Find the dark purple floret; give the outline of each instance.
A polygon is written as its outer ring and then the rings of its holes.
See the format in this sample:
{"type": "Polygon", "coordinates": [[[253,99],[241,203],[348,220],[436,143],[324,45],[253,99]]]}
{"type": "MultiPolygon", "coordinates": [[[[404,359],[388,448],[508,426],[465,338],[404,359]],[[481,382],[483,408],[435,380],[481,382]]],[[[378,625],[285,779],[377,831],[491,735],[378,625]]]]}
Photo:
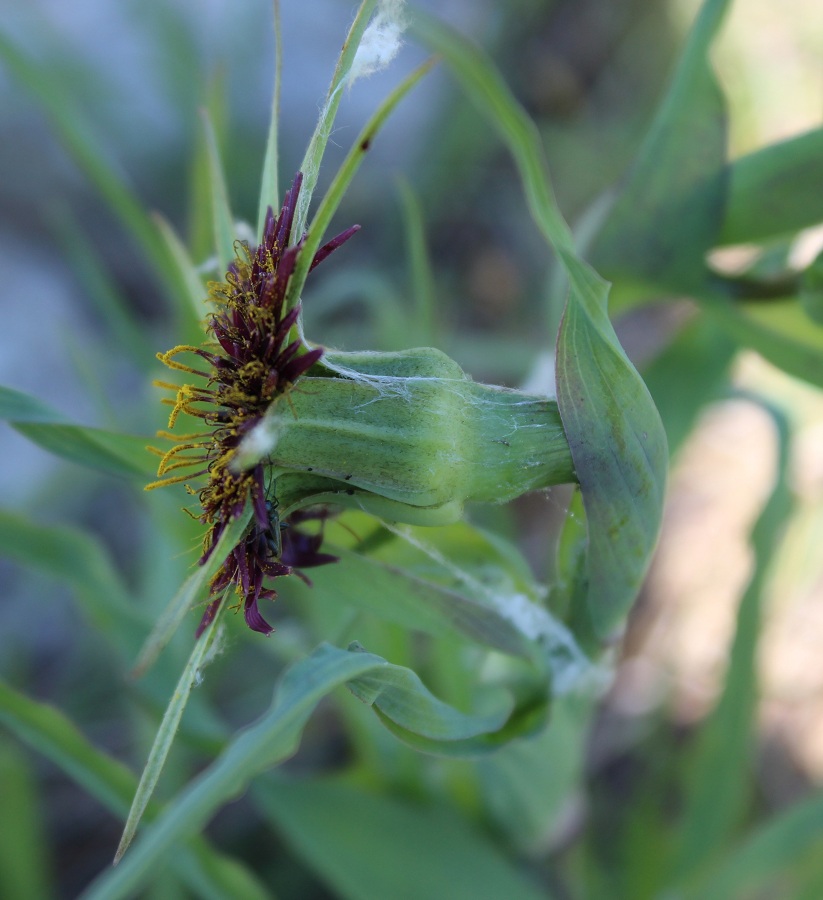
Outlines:
{"type": "MultiPolygon", "coordinates": [[[[200,563],[208,561],[228,523],[240,516],[249,501],[255,514],[247,534],[222,564],[210,583],[212,598],[200,624],[198,635],[212,620],[226,592],[231,588],[240,595],[246,621],[251,629],[268,635],[272,630],[258,609],[259,599],[274,599],[277,593],[264,582],[294,572],[305,579],[298,570],[336,561],[336,557],[320,552],[323,532],[308,534],[299,529],[300,522],[326,517],[324,513],[294,514],[286,524],[270,514],[277,497],[267,498],[264,464],[238,474],[229,465],[244,436],[261,421],[271,403],[295,384],[323,355],[322,347],[308,348],[294,332],[300,313],[299,305],[287,310],[285,302],[289,282],[305,240],[289,245],[302,178],[298,172],[278,216],[268,209],[261,244],[254,248],[238,243],[236,259],[228,267],[225,282],[210,284],[210,297],[219,308],[210,317],[208,328],[215,341],[204,348],[179,347],[158,356],[170,367],[207,378],[206,386],[182,385],[173,404],[168,429],[173,429],[180,413],[201,419],[210,430],[188,437],[163,456],[157,473],[160,479],[148,488],[206,477],[208,482],[196,491],[201,505],[200,521],[208,526],[200,563]],[[173,357],[182,352],[194,353],[210,365],[210,373],[178,363],[173,357]],[[171,470],[196,466],[197,472],[166,477],[171,470]]],[[[359,229],[354,225],[325,244],[313,257],[310,271],[359,229]]]]}

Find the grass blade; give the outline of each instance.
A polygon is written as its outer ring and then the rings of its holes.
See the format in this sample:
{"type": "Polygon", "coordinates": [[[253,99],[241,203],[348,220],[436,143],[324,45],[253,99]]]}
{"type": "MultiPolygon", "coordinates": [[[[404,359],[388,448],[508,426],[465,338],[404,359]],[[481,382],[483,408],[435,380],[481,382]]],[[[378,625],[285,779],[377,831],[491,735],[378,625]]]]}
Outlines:
{"type": "Polygon", "coordinates": [[[30,441],[58,457],[108,474],[130,479],[147,480],[153,476],[154,461],[146,451],[147,438],[79,425],[11,422],[12,427],[30,441]]]}
{"type": "Polygon", "coordinates": [[[131,797],[136,786],[136,779],[127,767],[91,745],[71,721],[55,708],[29,698],[0,680],[0,722],[26,744],[51,760],[74,781],[106,808],[118,815],[125,815],[131,797]]]}
{"type": "MultiPolygon", "coordinates": [[[[114,815],[124,818],[137,785],[137,779],[127,767],[94,747],[64,715],[49,705],[37,702],[16,691],[0,679],[0,722],[32,750],[45,756],[114,815]]],[[[175,854],[172,864],[190,885],[195,885],[206,880],[225,897],[242,897],[251,900],[264,900],[270,895],[250,872],[238,862],[217,852],[204,838],[197,836],[175,854]]],[[[146,812],[147,818],[153,819],[157,815],[158,805],[150,803],[146,812]]]]}
{"type": "Polygon", "coordinates": [[[751,787],[750,760],[757,695],[756,657],[761,620],[762,593],[769,566],[791,508],[791,492],[788,484],[789,426],[781,411],[762,405],[771,413],[778,434],[778,459],[775,486],[752,531],[750,540],[755,560],[754,569],[739,606],[736,629],[724,691],[717,706],[700,732],[697,745],[694,749],[677,853],[673,865],[672,879],[678,883],[713,861],[719,849],[724,847],[742,817],[751,787]]]}
{"type": "Polygon", "coordinates": [[[142,618],[131,602],[123,582],[99,544],[90,536],[76,529],[65,526],[41,526],[20,515],[0,510],[0,553],[4,557],[48,575],[70,586],[76,595],[81,609],[94,626],[124,653],[133,653],[132,636],[145,626],[142,618]]]}
{"type": "Polygon", "coordinates": [[[160,276],[167,275],[167,257],[152,222],[142,205],[122,178],[99,151],[100,143],[64,88],[64,84],[50,73],[47,67],[31,60],[0,33],[0,56],[17,80],[31,92],[47,116],[69,154],[133,237],[160,276]]]}
{"type": "Polygon", "coordinates": [[[422,346],[438,346],[438,339],[435,312],[437,306],[435,282],[426,241],[426,230],[420,202],[407,181],[401,179],[399,186],[407,255],[407,263],[413,301],[413,311],[409,319],[409,325],[413,330],[414,338],[405,337],[407,345],[416,344],[422,346]]]}
{"type": "Polygon", "coordinates": [[[204,632],[197,640],[164,714],[132,801],[119,845],[116,851],[113,863],[117,864],[129,846],[158,782],[192,690],[199,678],[201,668],[214,641],[218,634],[217,625],[227,602],[224,598],[214,617],[204,632]]]}
{"type": "Polygon", "coordinates": [[[360,166],[373,140],[385,121],[400,101],[408,92],[432,67],[434,61],[428,61],[416,69],[397,86],[381,104],[366,124],[341,165],[318,208],[305,239],[305,243],[299,255],[287,290],[286,307],[291,308],[299,302],[300,296],[313,259],[322,242],[324,236],[334,214],[337,210],[350,183],[360,166]]]}
{"type": "Polygon", "coordinates": [[[335,896],[371,900],[402,897],[406,900],[427,900],[448,895],[449,900],[477,900],[481,898],[505,898],[509,900],[548,900],[552,895],[530,881],[499,848],[455,811],[442,802],[430,805],[384,796],[338,780],[290,782],[268,778],[253,791],[256,802],[310,866],[323,878],[335,896]]]}
{"type": "Polygon", "coordinates": [[[823,328],[809,319],[798,299],[787,298],[782,302],[738,304],[719,294],[707,291],[695,297],[710,320],[737,343],[755,350],[769,361],[789,374],[823,388],[823,328]]]}
{"type": "Polygon", "coordinates": [[[0,386],[0,419],[4,419],[13,423],[44,423],[53,424],[60,423],[67,424],[68,420],[63,414],[34,397],[18,390],[0,386]]]}
{"type": "MultiPolygon", "coordinates": [[[[169,253],[171,259],[176,269],[179,282],[184,288],[183,292],[193,320],[202,323],[207,311],[205,304],[207,290],[200,275],[185,246],[167,220],[158,214],[155,218],[155,222],[169,253]]],[[[202,325],[200,329],[201,335],[203,330],[202,325]]]]}
{"type": "Polygon", "coordinates": [[[359,7],[354,20],[346,38],[333,75],[325,102],[301,164],[300,169],[304,176],[292,232],[292,241],[298,241],[306,229],[309,205],[317,182],[321,163],[343,92],[344,84],[351,68],[358,48],[378,0],[363,0],[359,7]]]}
{"type": "Polygon", "coordinates": [[[261,241],[268,207],[277,208],[280,202],[279,189],[279,125],[282,72],[282,27],[279,0],[273,0],[273,18],[275,49],[275,63],[270,122],[262,172],[258,212],[257,231],[261,241]]]}
{"type": "Polygon", "coordinates": [[[131,674],[133,678],[140,678],[151,667],[176,632],[182,621],[195,604],[210,579],[241,538],[251,518],[251,510],[247,510],[244,514],[231,522],[221,535],[217,545],[206,564],[199,567],[188,577],[162,613],[141,649],[131,674]]]}
{"type": "Polygon", "coordinates": [[[234,246],[235,236],[233,219],[230,206],[223,165],[221,161],[217,137],[208,112],[204,109],[201,114],[202,118],[207,150],[214,245],[218,260],[219,270],[221,279],[234,257],[234,246]]]}
{"type": "Polygon", "coordinates": [[[687,900],[727,900],[734,897],[775,896],[793,896],[785,879],[781,877],[791,866],[812,854],[818,854],[823,834],[823,794],[819,793],[798,803],[769,822],[756,829],[732,851],[709,878],[701,879],[681,894],[687,900]],[[763,893],[771,885],[774,890],[770,893],[763,893]]]}
{"type": "Polygon", "coordinates": [[[609,319],[607,308],[608,285],[575,253],[572,235],[554,199],[538,129],[515,99],[488,57],[446,26],[420,14],[413,25],[428,46],[442,54],[470,99],[499,133],[515,160],[532,216],[548,242],[556,251],[570,281],[569,295],[557,343],[556,363],[557,401],[582,492],[589,534],[587,603],[596,633],[604,638],[619,624],[637,595],[655,547],[661,522],[668,454],[664,429],[647,388],[620,346],[609,319]]]}
{"type": "Polygon", "coordinates": [[[57,456],[88,467],[123,477],[143,479],[150,476],[153,467],[151,456],[146,452],[146,438],[102,429],[70,424],[63,415],[35,398],[20,391],[0,386],[0,419],[6,420],[16,430],[34,443],[57,456]]]}
{"type": "Polygon", "coordinates": [[[116,352],[121,355],[125,350],[136,365],[144,371],[154,364],[154,354],[151,349],[144,330],[128,301],[109,274],[93,243],[84,233],[79,221],[69,213],[55,216],[55,228],[57,239],[64,250],[68,263],[83,285],[86,294],[107,326],[116,352]]]}
{"type": "Polygon", "coordinates": [[[0,832],[3,836],[0,846],[0,895],[7,898],[45,898],[54,896],[47,840],[42,820],[40,792],[33,776],[29,759],[3,737],[0,741],[0,783],[3,787],[3,801],[0,805],[0,832]]]}
{"type": "Polygon", "coordinates": [[[661,289],[690,292],[700,287],[706,277],[705,254],[716,241],[722,223],[728,188],[728,172],[725,164],[727,120],[724,99],[708,59],[708,50],[728,7],[730,0],[705,0],[699,12],[671,84],[632,167],[591,248],[590,259],[616,285],[612,307],[660,295],[661,289]]]}
{"type": "Polygon", "coordinates": [[[729,198],[719,244],[734,244],[767,240],[817,224],[823,219],[823,204],[818,190],[810,190],[810,186],[823,184],[823,127],[769,146],[731,162],[729,198]]]}

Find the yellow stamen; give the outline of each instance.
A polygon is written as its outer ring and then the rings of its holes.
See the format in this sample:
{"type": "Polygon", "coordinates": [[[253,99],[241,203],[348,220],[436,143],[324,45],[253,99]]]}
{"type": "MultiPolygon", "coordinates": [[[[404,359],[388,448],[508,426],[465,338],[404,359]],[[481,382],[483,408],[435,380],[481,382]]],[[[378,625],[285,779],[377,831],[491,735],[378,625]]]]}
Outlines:
{"type": "Polygon", "coordinates": [[[157,474],[162,477],[167,473],[178,469],[192,466],[192,465],[206,461],[209,458],[206,456],[199,456],[195,457],[186,457],[176,463],[168,465],[159,465],[157,474]]]}
{"type": "Polygon", "coordinates": [[[184,482],[203,474],[207,474],[207,470],[203,470],[199,472],[191,474],[185,474],[155,481],[145,486],[144,490],[148,491],[165,486],[184,482]]]}
{"type": "MultiPolygon", "coordinates": [[[[169,462],[185,450],[198,448],[203,449],[203,443],[183,443],[175,446],[164,454],[158,466],[158,475],[162,475],[166,471],[180,466],[170,466],[169,462]]],[[[207,459],[207,454],[185,457],[183,458],[189,463],[193,461],[201,461],[207,459]]]]}
{"type": "Polygon", "coordinates": [[[169,368],[201,376],[207,378],[211,378],[210,374],[179,362],[172,358],[179,353],[186,352],[197,353],[199,348],[188,345],[179,345],[165,352],[156,354],[157,358],[169,368]]]}
{"type": "Polygon", "coordinates": [[[213,433],[209,432],[204,432],[188,434],[176,434],[163,430],[158,430],[155,436],[174,441],[188,441],[202,438],[205,439],[211,439],[213,433]]]}
{"type": "Polygon", "coordinates": [[[193,393],[193,387],[185,384],[178,387],[176,400],[173,404],[173,408],[168,421],[168,429],[172,430],[180,413],[189,411],[185,407],[190,403],[193,393]]]}

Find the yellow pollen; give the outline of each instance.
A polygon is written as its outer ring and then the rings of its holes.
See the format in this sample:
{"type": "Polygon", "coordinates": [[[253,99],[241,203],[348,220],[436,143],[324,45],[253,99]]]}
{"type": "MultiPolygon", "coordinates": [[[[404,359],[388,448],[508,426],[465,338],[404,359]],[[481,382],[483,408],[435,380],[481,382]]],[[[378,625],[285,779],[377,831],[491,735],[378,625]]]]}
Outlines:
{"type": "Polygon", "coordinates": [[[180,413],[190,411],[186,408],[190,403],[194,392],[192,386],[184,384],[178,387],[177,397],[168,421],[168,429],[172,430],[180,413]]]}
{"type": "Polygon", "coordinates": [[[162,463],[158,468],[158,475],[163,476],[171,471],[192,466],[192,465],[206,461],[209,458],[206,456],[193,456],[189,457],[185,457],[176,463],[163,465],[162,463]]]}
{"type": "MultiPolygon", "coordinates": [[[[212,432],[204,432],[188,434],[174,434],[168,431],[162,430],[158,430],[155,436],[174,441],[192,441],[198,439],[212,439],[212,432]]],[[[204,445],[207,441],[203,441],[204,445]]]]}
{"type": "Polygon", "coordinates": [[[172,358],[177,354],[185,352],[192,352],[197,353],[199,348],[189,345],[179,345],[165,352],[156,354],[157,358],[169,368],[209,378],[210,374],[179,362],[172,358]]]}
{"type": "Polygon", "coordinates": [[[145,486],[144,490],[149,491],[158,488],[187,481],[202,474],[206,474],[207,470],[203,470],[203,471],[196,473],[183,474],[176,476],[155,481],[145,486]]]}

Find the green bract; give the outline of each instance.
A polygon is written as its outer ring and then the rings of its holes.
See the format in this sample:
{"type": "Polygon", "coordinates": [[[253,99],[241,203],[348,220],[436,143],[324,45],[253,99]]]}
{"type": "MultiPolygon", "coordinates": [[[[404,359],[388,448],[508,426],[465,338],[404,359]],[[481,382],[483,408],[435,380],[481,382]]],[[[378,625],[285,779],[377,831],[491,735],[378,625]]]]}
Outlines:
{"type": "Polygon", "coordinates": [[[472,381],[449,356],[429,347],[395,353],[327,353],[316,370],[326,369],[326,376],[306,375],[293,390],[273,403],[261,425],[241,445],[237,462],[246,469],[268,458],[282,515],[312,503],[329,502],[364,508],[393,520],[414,524],[443,524],[459,519],[465,501],[504,502],[529,491],[575,480],[573,464],[555,401],[472,381]]]}

